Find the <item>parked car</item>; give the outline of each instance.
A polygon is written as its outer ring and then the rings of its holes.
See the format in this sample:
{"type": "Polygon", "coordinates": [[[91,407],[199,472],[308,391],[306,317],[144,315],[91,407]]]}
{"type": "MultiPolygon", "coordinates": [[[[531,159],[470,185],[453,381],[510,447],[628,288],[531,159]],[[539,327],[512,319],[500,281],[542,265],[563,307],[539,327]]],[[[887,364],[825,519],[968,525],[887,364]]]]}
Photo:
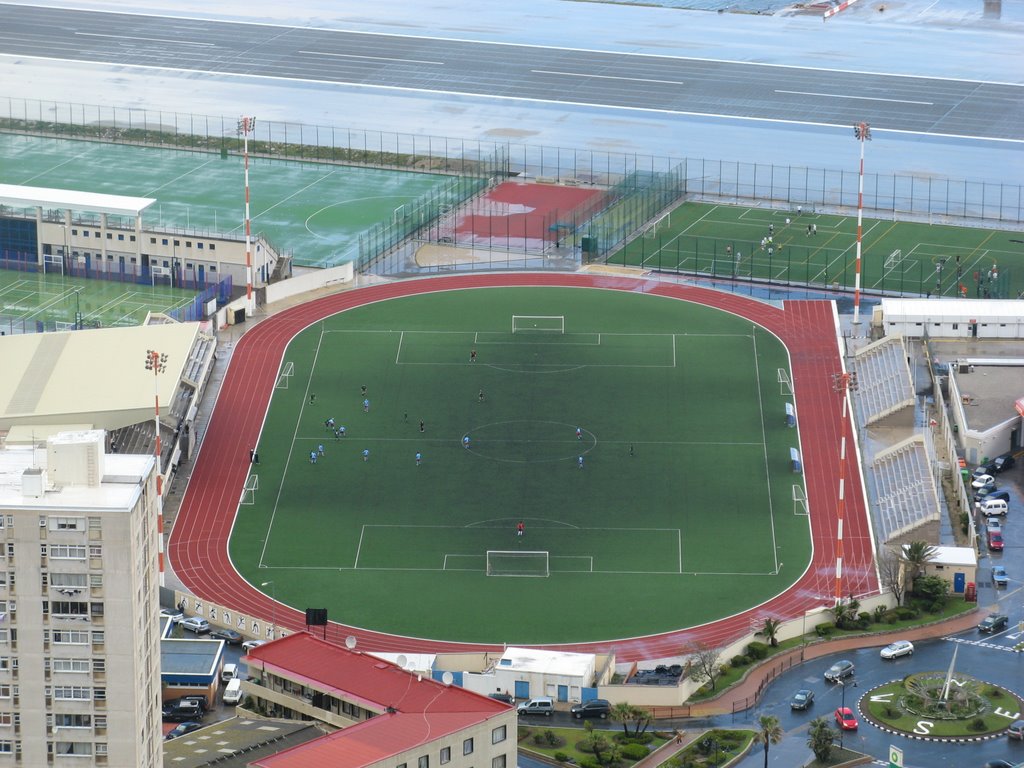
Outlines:
{"type": "Polygon", "coordinates": [[[571,707],[570,711],[574,718],[578,719],[585,718],[607,718],[611,709],[611,704],[607,700],[601,699],[595,699],[575,705],[571,707]]]}
{"type": "Polygon", "coordinates": [[[515,703],[514,697],[510,694],[501,692],[496,692],[494,693],[488,694],[489,697],[505,703],[511,705],[515,703]]]}
{"type": "Polygon", "coordinates": [[[858,723],[850,707],[840,707],[835,710],[834,717],[837,724],[842,730],[858,730],[858,723]]]}
{"type": "Polygon", "coordinates": [[[975,507],[978,512],[986,517],[999,516],[1005,516],[1008,514],[1009,502],[1001,496],[1008,495],[1003,491],[999,491],[988,495],[980,500],[975,502],[975,507]]]}
{"type": "Polygon", "coordinates": [[[991,474],[982,474],[973,478],[972,484],[972,488],[976,489],[989,488],[996,488],[996,480],[991,474]]]}
{"type": "Polygon", "coordinates": [[[1008,616],[1001,614],[990,614],[978,624],[978,629],[983,632],[989,633],[1004,629],[1008,626],[1008,616]]]}
{"type": "Polygon", "coordinates": [[[199,617],[189,617],[180,622],[179,625],[185,630],[193,632],[197,634],[204,634],[210,632],[210,625],[206,619],[199,617]]]}
{"type": "Polygon", "coordinates": [[[203,727],[203,724],[199,722],[193,722],[182,722],[165,735],[165,740],[169,740],[190,733],[203,727]]]}
{"type": "Polygon", "coordinates": [[[989,530],[987,533],[987,546],[990,551],[1002,551],[1004,548],[1004,541],[1000,531],[989,530]]]}
{"type": "Polygon", "coordinates": [[[241,645],[244,639],[242,635],[238,632],[230,629],[220,628],[213,628],[210,632],[210,637],[216,639],[221,639],[232,645],[241,645]]]}
{"type": "Polygon", "coordinates": [[[201,707],[197,702],[189,700],[179,700],[175,702],[166,704],[162,708],[162,716],[163,720],[175,722],[188,722],[201,720],[205,714],[205,709],[201,707]]]}
{"type": "Polygon", "coordinates": [[[247,652],[259,647],[269,641],[265,640],[250,640],[242,643],[242,649],[247,652]]]}
{"type": "Polygon", "coordinates": [[[554,703],[552,699],[548,697],[540,697],[531,699],[518,705],[517,712],[519,716],[536,714],[548,716],[551,716],[555,710],[554,703]]]}
{"type": "Polygon", "coordinates": [[[1015,459],[1012,453],[1005,453],[992,460],[991,465],[995,473],[1004,471],[1011,468],[1015,465],[1015,459]]]}
{"type": "Polygon", "coordinates": [[[991,531],[1000,531],[1001,533],[1002,522],[999,517],[986,517],[986,530],[991,531]]]}
{"type": "Polygon", "coordinates": [[[1006,587],[1008,584],[1008,576],[1005,567],[1001,565],[994,565],[992,568],[992,579],[995,587],[1006,587]]]}
{"type": "Polygon", "coordinates": [[[226,686],[223,693],[222,700],[225,705],[237,705],[241,700],[242,696],[241,679],[237,678],[233,678],[226,686]]]}
{"type": "Polygon", "coordinates": [[[221,675],[221,681],[225,683],[229,682],[237,676],[237,665],[233,663],[225,663],[222,668],[221,675]]]}
{"type": "Polygon", "coordinates": [[[825,679],[832,682],[837,682],[854,674],[855,668],[854,663],[848,660],[840,660],[831,666],[824,674],[825,679]]]}
{"type": "Polygon", "coordinates": [[[881,650],[880,655],[882,659],[893,659],[902,656],[909,656],[914,654],[914,646],[910,641],[900,640],[892,643],[881,650]]]}
{"type": "Polygon", "coordinates": [[[994,463],[990,461],[991,462],[984,463],[975,468],[972,473],[972,480],[984,475],[991,475],[995,474],[995,467],[994,463]]]}
{"type": "Polygon", "coordinates": [[[1019,740],[1024,740],[1024,720],[1017,720],[1008,728],[1007,733],[1008,738],[1019,740]]]}
{"type": "Polygon", "coordinates": [[[183,613],[179,610],[166,608],[160,608],[160,616],[168,618],[172,624],[177,624],[185,618],[183,613]]]}
{"type": "Polygon", "coordinates": [[[976,503],[988,499],[1000,499],[1008,502],[1009,498],[1009,493],[998,489],[995,485],[974,489],[973,499],[976,503]]]}
{"type": "Polygon", "coordinates": [[[813,704],[814,696],[813,690],[805,689],[801,689],[795,693],[790,702],[791,709],[796,710],[805,710],[813,704]]]}

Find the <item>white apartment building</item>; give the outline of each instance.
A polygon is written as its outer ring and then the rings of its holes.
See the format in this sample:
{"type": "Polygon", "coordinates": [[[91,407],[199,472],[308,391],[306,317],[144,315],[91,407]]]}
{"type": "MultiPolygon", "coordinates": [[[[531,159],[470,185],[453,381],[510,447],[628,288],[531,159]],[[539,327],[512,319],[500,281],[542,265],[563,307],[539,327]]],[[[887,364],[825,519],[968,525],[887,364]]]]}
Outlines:
{"type": "Polygon", "coordinates": [[[158,551],[155,459],[150,455],[105,454],[103,430],[54,433],[43,446],[29,444],[0,446],[0,766],[105,766],[123,768],[156,768],[162,764],[158,614],[158,551]]]}

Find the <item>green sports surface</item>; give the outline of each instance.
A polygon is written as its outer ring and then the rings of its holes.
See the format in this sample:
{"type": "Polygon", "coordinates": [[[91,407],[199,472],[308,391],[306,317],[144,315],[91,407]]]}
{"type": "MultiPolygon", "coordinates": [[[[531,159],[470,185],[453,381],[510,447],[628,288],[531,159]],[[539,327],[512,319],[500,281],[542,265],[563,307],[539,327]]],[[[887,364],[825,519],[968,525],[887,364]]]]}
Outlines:
{"type": "Polygon", "coordinates": [[[726,312],[656,296],[563,288],[494,288],[435,293],[386,301],[335,315],[297,335],[287,350],[278,381],[259,442],[258,491],[245,493],[229,546],[233,564],[254,585],[273,580],[275,598],[296,607],[327,607],[332,620],[391,633],[465,641],[538,643],[593,640],[649,634],[716,619],[759,603],[784,590],[802,573],[811,555],[808,518],[794,503],[789,451],[798,438],[786,425],[779,369],[789,370],[787,352],[770,333],[726,312]],[[324,426],[329,417],[347,429],[340,439],[324,426]]]}
{"type": "MultiPolygon", "coordinates": [[[[242,157],[150,147],[0,134],[0,183],[154,198],[158,201],[143,214],[146,226],[174,227],[186,232],[244,234],[244,173],[242,157]]],[[[263,234],[276,248],[292,254],[296,264],[307,266],[331,266],[356,258],[359,234],[381,222],[391,222],[397,209],[452,182],[451,176],[250,157],[250,179],[252,232],[263,234]]]]}
{"type": "Polygon", "coordinates": [[[50,331],[54,323],[58,329],[76,322],[76,313],[81,313],[82,327],[137,325],[143,322],[148,312],[166,312],[192,304],[196,292],[162,285],[151,286],[125,282],[115,282],[63,276],[53,273],[34,273],[0,269],[0,330],[23,328],[34,331],[36,323],[43,323],[50,331]]]}
{"type": "MultiPolygon", "coordinates": [[[[694,272],[718,277],[853,287],[855,279],[857,217],[819,214],[809,207],[800,211],[687,202],[646,227],[643,234],[609,259],[610,263],[642,266],[658,270],[694,272]],[[773,226],[773,253],[760,243],[773,226]],[[816,234],[808,234],[808,226],[816,227],[816,234]]],[[[862,232],[862,289],[874,292],[953,296],[962,295],[965,287],[967,297],[1017,298],[1024,289],[1024,232],[864,218],[862,232]]]]}

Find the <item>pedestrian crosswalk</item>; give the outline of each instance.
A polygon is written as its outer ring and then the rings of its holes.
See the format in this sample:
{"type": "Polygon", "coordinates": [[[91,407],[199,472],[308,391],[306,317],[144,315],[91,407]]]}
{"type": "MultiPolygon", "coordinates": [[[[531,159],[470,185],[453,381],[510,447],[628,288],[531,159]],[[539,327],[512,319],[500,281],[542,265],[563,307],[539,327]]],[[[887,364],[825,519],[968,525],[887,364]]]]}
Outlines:
{"type": "Polygon", "coordinates": [[[1013,646],[1009,645],[1003,645],[980,639],[976,640],[948,636],[941,639],[945,641],[967,645],[969,645],[1014,653],[1017,652],[1013,646]]]}

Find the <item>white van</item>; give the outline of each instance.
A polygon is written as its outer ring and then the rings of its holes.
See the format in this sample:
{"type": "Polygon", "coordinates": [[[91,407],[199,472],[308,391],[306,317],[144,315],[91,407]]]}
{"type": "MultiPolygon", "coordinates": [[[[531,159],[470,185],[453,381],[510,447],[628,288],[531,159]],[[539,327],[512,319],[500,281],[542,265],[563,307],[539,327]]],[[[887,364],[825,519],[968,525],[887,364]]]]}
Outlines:
{"type": "Polygon", "coordinates": [[[237,676],[237,665],[233,663],[225,663],[222,668],[221,675],[221,682],[228,683],[237,676]]]}
{"type": "Polygon", "coordinates": [[[227,705],[237,705],[242,698],[241,679],[235,678],[229,681],[223,693],[223,703],[227,705]]]}
{"type": "Polygon", "coordinates": [[[1005,500],[997,499],[987,499],[976,503],[978,511],[981,515],[989,517],[994,516],[1005,516],[1008,512],[1008,504],[1005,500]]]}

